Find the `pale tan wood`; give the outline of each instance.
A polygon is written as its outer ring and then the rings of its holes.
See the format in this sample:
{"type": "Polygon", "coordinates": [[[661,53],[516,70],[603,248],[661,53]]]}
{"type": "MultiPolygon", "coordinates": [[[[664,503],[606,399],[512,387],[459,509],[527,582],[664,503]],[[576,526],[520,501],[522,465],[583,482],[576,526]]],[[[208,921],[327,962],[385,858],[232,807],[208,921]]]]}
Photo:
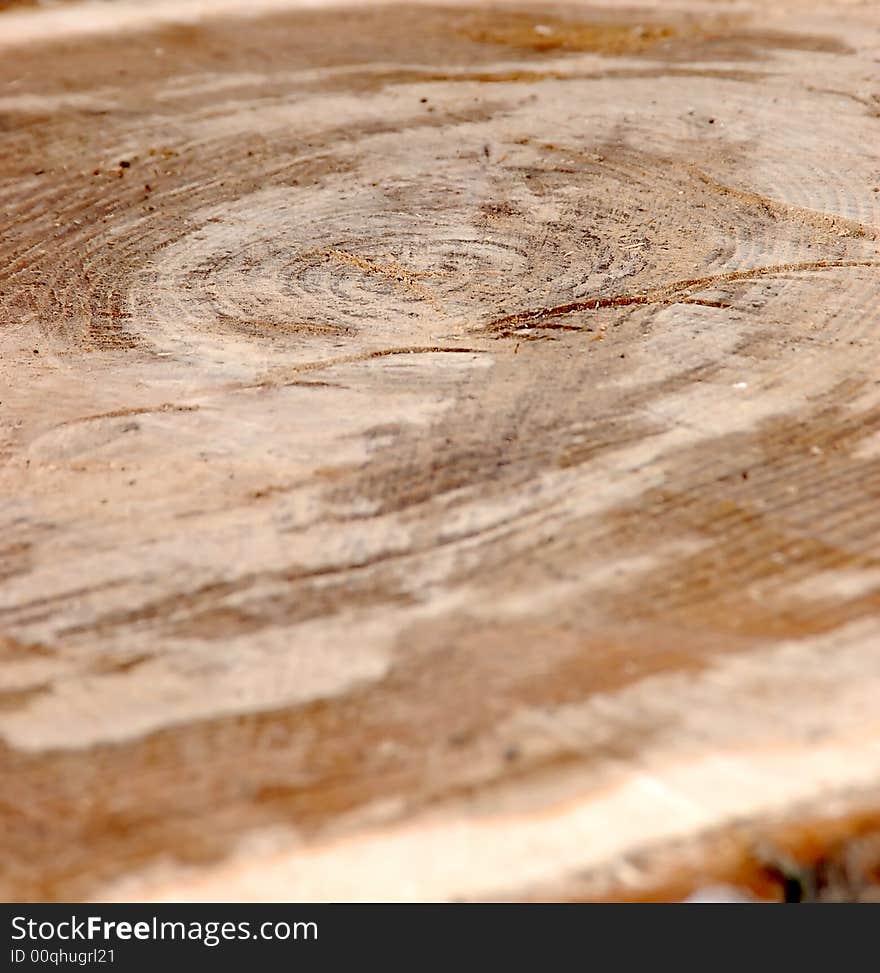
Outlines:
{"type": "Polygon", "coordinates": [[[5,781],[0,887],[4,898],[488,898],[680,896],[703,881],[737,877],[772,895],[774,887],[745,866],[761,842],[815,850],[874,828],[880,767],[880,364],[879,11],[870,4],[700,4],[524,6],[221,3],[11,9],[0,14],[0,750],[5,781]]]}

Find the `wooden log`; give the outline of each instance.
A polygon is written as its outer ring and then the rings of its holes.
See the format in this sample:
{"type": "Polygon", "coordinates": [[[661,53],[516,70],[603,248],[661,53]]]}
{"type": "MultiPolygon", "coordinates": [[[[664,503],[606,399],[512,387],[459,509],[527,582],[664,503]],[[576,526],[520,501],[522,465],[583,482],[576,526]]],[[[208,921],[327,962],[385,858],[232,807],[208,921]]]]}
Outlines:
{"type": "MultiPolygon", "coordinates": [[[[835,845],[876,831],[880,769],[880,142],[877,5],[811,2],[727,3],[521,5],[213,3],[108,4],[6,9],[0,17],[0,765],[9,784],[0,814],[0,894],[7,899],[377,899],[681,897],[703,882],[733,879],[771,898],[780,888],[761,862],[779,852],[817,860],[835,845]]],[[[836,896],[873,894],[854,872],[836,896]]]]}

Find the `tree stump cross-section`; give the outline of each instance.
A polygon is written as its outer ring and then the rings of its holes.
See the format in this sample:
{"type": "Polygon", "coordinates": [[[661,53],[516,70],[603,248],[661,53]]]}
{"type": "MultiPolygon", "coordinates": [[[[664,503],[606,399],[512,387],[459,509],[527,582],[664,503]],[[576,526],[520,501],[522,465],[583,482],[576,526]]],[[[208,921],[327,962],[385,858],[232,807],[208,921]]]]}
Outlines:
{"type": "Polygon", "coordinates": [[[769,898],[777,894],[761,855],[821,856],[878,830],[880,792],[880,14],[875,4],[825,2],[642,4],[210,3],[11,5],[0,13],[0,765],[8,785],[0,813],[0,892],[6,900],[675,898],[708,881],[736,881],[769,898]]]}

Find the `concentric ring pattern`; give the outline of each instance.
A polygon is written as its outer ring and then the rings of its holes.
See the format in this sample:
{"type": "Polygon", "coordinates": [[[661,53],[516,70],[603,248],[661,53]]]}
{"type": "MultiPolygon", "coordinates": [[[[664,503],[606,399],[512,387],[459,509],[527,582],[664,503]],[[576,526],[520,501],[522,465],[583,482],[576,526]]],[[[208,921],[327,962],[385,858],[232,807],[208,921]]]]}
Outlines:
{"type": "Polygon", "coordinates": [[[864,790],[880,772],[872,713],[880,678],[880,177],[876,10],[791,1],[768,24],[742,4],[469,6],[367,4],[175,23],[163,6],[129,17],[125,34],[67,37],[58,11],[37,11],[46,33],[25,39],[25,14],[0,13],[0,668],[0,762],[16,782],[15,807],[4,810],[0,888],[8,899],[167,894],[421,898],[611,892],[620,856],[813,800],[821,779],[841,793],[864,790]],[[614,840],[594,839],[598,794],[621,826],[614,840]],[[768,752],[801,769],[768,793],[768,752]],[[651,768],[657,813],[640,813],[643,767],[651,768]],[[381,879],[365,865],[366,848],[388,864],[381,879]],[[421,861],[418,881],[394,864],[421,861]],[[821,764],[816,739],[838,754],[821,764]]]}

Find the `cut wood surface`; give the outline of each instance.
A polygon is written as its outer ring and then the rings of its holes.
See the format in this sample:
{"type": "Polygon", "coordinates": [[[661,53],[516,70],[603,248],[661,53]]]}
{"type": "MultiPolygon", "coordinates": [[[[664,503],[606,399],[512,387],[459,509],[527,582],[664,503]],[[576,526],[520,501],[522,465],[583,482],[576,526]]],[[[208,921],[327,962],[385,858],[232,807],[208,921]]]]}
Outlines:
{"type": "Polygon", "coordinates": [[[824,848],[879,827],[880,796],[880,8],[874,3],[432,4],[213,2],[13,7],[0,13],[0,769],[0,895],[7,899],[486,899],[679,897],[702,882],[739,875],[759,846],[824,848]]]}

